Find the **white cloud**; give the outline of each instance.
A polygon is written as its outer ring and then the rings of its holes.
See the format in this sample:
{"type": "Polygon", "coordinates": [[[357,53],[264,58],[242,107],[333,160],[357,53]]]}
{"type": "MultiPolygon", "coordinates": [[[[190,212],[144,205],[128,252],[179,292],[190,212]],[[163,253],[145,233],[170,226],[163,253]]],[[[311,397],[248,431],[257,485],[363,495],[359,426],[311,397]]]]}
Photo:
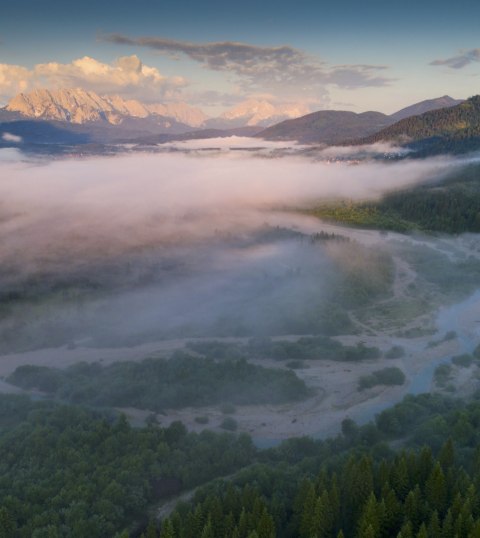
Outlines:
{"type": "Polygon", "coordinates": [[[2,136],[2,140],[6,141],[4,142],[20,143],[23,141],[22,137],[11,133],[5,132],[2,136]]]}
{"type": "Polygon", "coordinates": [[[158,69],[144,64],[136,55],[119,57],[113,64],[107,64],[87,56],[74,60],[70,63],[49,62],[35,65],[31,70],[21,66],[8,64],[0,64],[0,99],[7,100],[20,92],[28,91],[36,87],[61,88],[69,88],[80,87],[97,92],[101,94],[114,93],[127,97],[134,97],[147,101],[174,98],[187,83],[183,77],[167,77],[162,75],[158,69]]]}
{"type": "Polygon", "coordinates": [[[0,63],[0,102],[18,93],[28,90],[32,74],[29,70],[21,66],[0,63]]]}

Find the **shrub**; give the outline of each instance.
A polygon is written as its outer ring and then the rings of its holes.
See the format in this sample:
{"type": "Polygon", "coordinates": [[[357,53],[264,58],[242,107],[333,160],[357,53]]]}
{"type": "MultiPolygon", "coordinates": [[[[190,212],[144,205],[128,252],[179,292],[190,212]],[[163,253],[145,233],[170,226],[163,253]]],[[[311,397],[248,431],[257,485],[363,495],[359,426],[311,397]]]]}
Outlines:
{"type": "Polygon", "coordinates": [[[459,355],[452,358],[452,363],[457,366],[468,368],[473,362],[474,358],[472,355],[466,354],[461,354],[463,355],[459,355]]]}
{"type": "Polygon", "coordinates": [[[379,385],[387,385],[391,386],[396,385],[403,385],[406,379],[403,371],[396,367],[388,367],[383,369],[376,371],[369,375],[363,376],[359,379],[358,391],[359,391],[379,385]]]}
{"type": "Polygon", "coordinates": [[[405,356],[405,350],[402,346],[396,345],[391,348],[385,353],[385,358],[390,359],[394,359],[401,358],[405,356]]]}
{"type": "Polygon", "coordinates": [[[238,424],[236,420],[231,417],[226,417],[222,422],[220,426],[223,429],[230,431],[236,431],[238,427],[238,424]]]}

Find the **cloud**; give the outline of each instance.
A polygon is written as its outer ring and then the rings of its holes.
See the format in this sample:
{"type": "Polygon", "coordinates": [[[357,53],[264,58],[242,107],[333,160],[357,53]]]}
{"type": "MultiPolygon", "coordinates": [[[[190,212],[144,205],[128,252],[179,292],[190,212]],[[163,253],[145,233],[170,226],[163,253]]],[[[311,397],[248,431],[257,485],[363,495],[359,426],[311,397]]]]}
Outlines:
{"type": "Polygon", "coordinates": [[[24,140],[23,139],[22,137],[11,133],[5,132],[4,134],[3,132],[2,139],[6,142],[16,143],[20,143],[24,140]]]}
{"type": "Polygon", "coordinates": [[[459,69],[463,68],[472,63],[476,62],[480,62],[480,48],[463,51],[460,51],[460,54],[446,59],[440,59],[432,61],[429,65],[440,66],[444,65],[453,69],[459,69]]]}
{"type": "Polygon", "coordinates": [[[158,69],[146,65],[135,55],[119,57],[113,64],[104,63],[88,56],[76,59],[69,63],[52,62],[37,64],[30,70],[20,66],[8,64],[0,64],[0,98],[7,100],[17,93],[27,91],[36,87],[63,88],[80,87],[100,93],[114,93],[129,97],[141,98],[146,101],[174,98],[187,83],[183,77],[164,77],[158,69]]]}
{"type": "Polygon", "coordinates": [[[0,102],[18,93],[28,90],[32,74],[27,68],[20,66],[0,63],[0,102]]]}
{"type": "Polygon", "coordinates": [[[346,89],[354,89],[368,86],[371,87],[381,87],[387,85],[391,80],[377,75],[378,72],[388,68],[385,66],[361,65],[346,65],[342,66],[337,66],[331,70],[330,75],[329,75],[331,83],[346,89]]]}
{"type": "Polygon", "coordinates": [[[196,43],[157,37],[146,37],[132,38],[119,34],[112,34],[102,38],[115,44],[145,47],[175,58],[185,56],[199,63],[207,69],[234,74],[236,82],[245,94],[271,93],[281,100],[296,100],[300,98],[304,101],[319,102],[325,101],[328,95],[327,86],[331,85],[350,89],[354,88],[389,85],[391,79],[378,75],[378,70],[384,70],[386,66],[354,65],[331,66],[291,46],[262,47],[245,43],[227,41],[223,42],[196,43]]]}

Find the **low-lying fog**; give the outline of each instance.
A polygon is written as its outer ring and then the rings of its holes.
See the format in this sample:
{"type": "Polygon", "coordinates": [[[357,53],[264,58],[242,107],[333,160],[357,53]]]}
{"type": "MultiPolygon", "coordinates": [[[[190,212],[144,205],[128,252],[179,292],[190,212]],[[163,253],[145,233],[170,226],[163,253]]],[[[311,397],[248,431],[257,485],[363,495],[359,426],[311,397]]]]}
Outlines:
{"type": "MultiPolygon", "coordinates": [[[[349,244],[339,242],[334,246],[312,242],[291,230],[297,218],[283,209],[306,207],[324,199],[343,198],[353,199],[374,198],[392,190],[441,178],[456,161],[444,158],[390,161],[372,160],[331,162],[314,160],[292,146],[292,154],[275,157],[275,150],[289,146],[285,143],[260,143],[256,140],[236,138],[178,143],[170,148],[175,151],[104,157],[31,160],[12,150],[0,150],[0,284],[3,301],[1,327],[20,347],[83,339],[117,341],[174,334],[177,329],[182,335],[229,334],[236,325],[239,334],[315,332],[315,324],[295,324],[308,311],[316,311],[327,293],[338,263],[347,264],[349,244]]],[[[385,147],[375,147],[367,152],[384,152],[385,147]]],[[[344,157],[349,151],[343,148],[338,151],[344,157]]]]}

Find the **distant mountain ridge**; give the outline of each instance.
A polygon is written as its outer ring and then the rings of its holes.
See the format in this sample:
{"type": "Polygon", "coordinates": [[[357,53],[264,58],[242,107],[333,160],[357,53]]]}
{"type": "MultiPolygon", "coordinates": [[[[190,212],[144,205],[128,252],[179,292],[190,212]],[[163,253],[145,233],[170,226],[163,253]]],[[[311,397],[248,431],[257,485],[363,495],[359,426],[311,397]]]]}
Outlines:
{"type": "Polygon", "coordinates": [[[286,119],[290,119],[299,117],[309,113],[309,109],[306,105],[299,103],[275,105],[268,101],[255,99],[249,99],[240,103],[222,114],[217,118],[212,119],[207,122],[208,126],[213,127],[226,128],[261,126],[268,127],[286,119]]]}
{"type": "Polygon", "coordinates": [[[448,96],[438,98],[420,102],[405,108],[391,115],[387,115],[373,111],[356,114],[352,112],[327,110],[311,113],[295,119],[284,121],[260,132],[257,136],[267,140],[294,140],[305,144],[317,143],[326,144],[347,143],[352,140],[366,137],[384,129],[395,123],[401,118],[409,117],[419,113],[456,105],[462,101],[454,99],[448,96]]]}
{"type": "Polygon", "coordinates": [[[308,144],[313,143],[333,144],[375,133],[395,121],[390,117],[379,112],[366,112],[358,114],[353,112],[325,110],[312,113],[299,118],[284,121],[260,132],[257,137],[269,140],[295,140],[299,142],[308,144]]]}
{"type": "Polygon", "coordinates": [[[468,146],[476,140],[480,140],[480,96],[477,95],[455,106],[430,111],[419,115],[406,118],[372,135],[356,140],[355,144],[368,144],[378,142],[391,142],[403,144],[414,143],[422,143],[431,147],[456,146],[462,142],[468,146]]]}
{"type": "Polygon", "coordinates": [[[395,119],[395,121],[399,121],[408,117],[425,113],[434,110],[455,106],[464,102],[464,100],[458,99],[454,99],[447,95],[441,97],[422,101],[404,108],[391,115],[391,117],[395,119]]]}
{"type": "Polygon", "coordinates": [[[249,99],[240,103],[216,118],[209,118],[202,110],[182,102],[146,103],[133,99],[125,99],[118,95],[100,95],[92,91],[77,88],[53,90],[36,89],[28,93],[21,93],[14,97],[0,112],[0,120],[7,121],[6,113],[21,115],[18,119],[32,119],[64,122],[81,125],[99,122],[114,125],[121,125],[128,120],[149,120],[150,126],[157,119],[157,127],[161,127],[165,132],[181,130],[182,126],[198,128],[214,128],[227,129],[258,126],[266,127],[285,119],[301,116],[309,112],[308,107],[301,104],[275,105],[265,100],[249,99]]]}
{"type": "Polygon", "coordinates": [[[145,104],[133,99],[126,100],[117,95],[109,96],[101,96],[92,91],[87,91],[79,88],[55,90],[37,89],[27,94],[22,93],[13,98],[5,108],[6,111],[19,113],[26,117],[31,118],[62,121],[79,124],[101,121],[114,125],[120,124],[127,118],[150,118],[154,117],[171,118],[178,122],[191,127],[200,127],[208,117],[201,110],[190,106],[185,103],[145,104]]]}
{"type": "Polygon", "coordinates": [[[232,135],[255,136],[261,139],[283,141],[294,140],[304,144],[355,145],[388,142],[410,146],[415,149],[435,146],[437,152],[441,152],[447,141],[450,150],[454,139],[457,149],[462,150],[476,144],[475,137],[480,137],[478,96],[462,103],[447,96],[420,102],[405,108],[389,116],[375,111],[357,113],[346,111],[324,110],[288,119],[267,127],[263,127],[283,115],[289,117],[306,111],[303,105],[274,105],[268,101],[251,99],[239,104],[216,118],[209,118],[200,110],[183,103],[147,104],[117,96],[100,96],[94,92],[77,89],[73,90],[36,90],[28,94],[19,94],[0,110],[0,145],[31,144],[82,144],[86,143],[111,144],[126,142],[137,142],[141,144],[154,144],[176,139],[207,138],[232,135]],[[412,112],[426,110],[423,114],[411,116],[412,112]],[[405,119],[396,119],[407,114],[405,119]]]}

